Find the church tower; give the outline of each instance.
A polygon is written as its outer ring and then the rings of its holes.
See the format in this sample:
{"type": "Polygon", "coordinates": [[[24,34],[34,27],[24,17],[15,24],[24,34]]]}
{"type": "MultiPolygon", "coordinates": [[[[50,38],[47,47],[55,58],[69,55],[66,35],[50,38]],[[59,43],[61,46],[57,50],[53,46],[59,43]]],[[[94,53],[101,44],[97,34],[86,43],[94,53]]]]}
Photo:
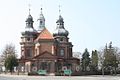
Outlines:
{"type": "Polygon", "coordinates": [[[33,24],[34,20],[33,22],[33,18],[30,13],[30,8],[29,10],[29,14],[25,22],[26,22],[26,26],[24,31],[20,34],[22,34],[20,45],[21,43],[21,55],[22,57],[20,58],[27,58],[25,59],[30,58],[32,58],[32,56],[34,52],[33,48],[34,46],[34,40],[36,37],[36,33],[38,32],[34,29],[33,24]]]}
{"type": "Polygon", "coordinates": [[[42,12],[42,8],[41,7],[41,12],[39,17],[37,21],[39,22],[38,31],[39,32],[41,32],[45,27],[45,20],[44,16],[42,12]]]}
{"type": "Polygon", "coordinates": [[[64,21],[62,16],[60,15],[59,14],[59,19],[56,21],[57,25],[56,29],[53,34],[53,36],[56,42],[55,42],[57,50],[57,52],[56,50],[57,56],[65,58],[69,58],[72,57],[72,48],[73,46],[71,42],[69,42],[69,38],[68,37],[69,33],[64,27],[64,21]]]}

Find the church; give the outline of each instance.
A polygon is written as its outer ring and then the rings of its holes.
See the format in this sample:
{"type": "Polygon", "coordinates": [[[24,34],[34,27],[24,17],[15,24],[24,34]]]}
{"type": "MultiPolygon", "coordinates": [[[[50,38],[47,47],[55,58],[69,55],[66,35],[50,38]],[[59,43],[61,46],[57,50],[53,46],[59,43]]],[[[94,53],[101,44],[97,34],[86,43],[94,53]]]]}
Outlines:
{"type": "Polygon", "coordinates": [[[72,47],[73,48],[72,42],[70,42],[68,37],[69,33],[65,28],[64,24],[64,20],[60,13],[60,15],[59,16],[56,22],[56,27],[55,31],[51,34],[47,28],[45,26],[45,18],[42,11],[42,7],[41,10],[41,12],[39,17],[38,19],[39,23],[38,25],[38,29],[36,29],[33,27],[33,23],[34,23],[32,15],[31,15],[29,11],[29,14],[25,22],[26,22],[26,25],[24,30],[21,34],[21,43],[20,41],[21,49],[21,58],[19,60],[19,71],[21,72],[28,73],[37,72],[39,70],[46,70],[47,72],[47,74],[55,74],[63,71],[64,70],[69,69],[73,71],[71,72],[77,72],[76,67],[78,67],[80,63],[80,60],[76,58],[73,57],[72,47]]]}

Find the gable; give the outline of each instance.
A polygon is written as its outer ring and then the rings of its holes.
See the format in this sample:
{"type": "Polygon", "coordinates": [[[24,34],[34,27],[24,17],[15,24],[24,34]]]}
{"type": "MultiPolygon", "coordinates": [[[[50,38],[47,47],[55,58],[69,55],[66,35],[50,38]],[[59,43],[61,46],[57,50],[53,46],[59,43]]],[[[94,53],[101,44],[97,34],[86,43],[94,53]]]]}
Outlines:
{"type": "Polygon", "coordinates": [[[40,59],[44,59],[47,58],[45,59],[51,58],[52,59],[57,57],[51,54],[53,53],[50,53],[46,51],[44,52],[43,53],[36,56],[34,58],[40,59]]]}
{"type": "Polygon", "coordinates": [[[42,30],[42,33],[41,31],[36,40],[43,39],[53,39],[53,37],[51,33],[45,28],[46,29],[42,30]]]}

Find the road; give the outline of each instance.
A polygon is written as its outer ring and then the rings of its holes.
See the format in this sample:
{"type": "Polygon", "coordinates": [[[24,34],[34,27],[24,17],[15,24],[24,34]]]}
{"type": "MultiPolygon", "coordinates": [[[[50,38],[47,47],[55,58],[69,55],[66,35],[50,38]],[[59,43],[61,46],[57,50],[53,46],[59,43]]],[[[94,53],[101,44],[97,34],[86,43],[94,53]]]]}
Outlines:
{"type": "Polygon", "coordinates": [[[103,76],[105,77],[101,76],[94,75],[92,76],[33,76],[21,75],[17,76],[19,75],[10,75],[0,74],[0,80],[120,80],[120,76],[103,76]]]}

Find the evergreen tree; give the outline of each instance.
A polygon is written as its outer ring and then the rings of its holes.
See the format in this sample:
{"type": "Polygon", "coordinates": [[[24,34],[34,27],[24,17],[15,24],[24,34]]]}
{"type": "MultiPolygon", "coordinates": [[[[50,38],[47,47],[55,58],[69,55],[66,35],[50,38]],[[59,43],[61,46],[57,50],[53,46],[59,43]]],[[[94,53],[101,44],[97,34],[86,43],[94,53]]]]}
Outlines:
{"type": "Polygon", "coordinates": [[[88,51],[86,47],[85,51],[82,56],[82,69],[83,71],[87,71],[88,68],[90,68],[90,57],[88,56],[90,56],[88,51]]]}

